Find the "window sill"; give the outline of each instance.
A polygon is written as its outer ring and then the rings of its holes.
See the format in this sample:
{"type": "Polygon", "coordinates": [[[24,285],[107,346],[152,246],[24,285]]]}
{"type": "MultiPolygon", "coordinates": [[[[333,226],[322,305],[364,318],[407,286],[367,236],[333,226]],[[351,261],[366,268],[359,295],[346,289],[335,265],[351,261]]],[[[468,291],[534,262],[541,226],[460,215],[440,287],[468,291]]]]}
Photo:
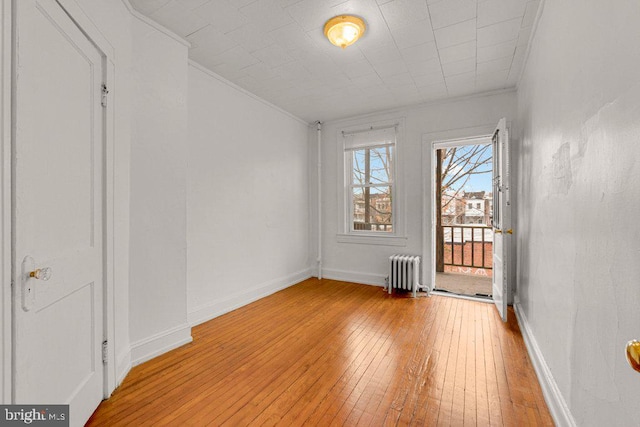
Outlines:
{"type": "Polygon", "coordinates": [[[407,243],[407,238],[398,236],[384,236],[365,234],[337,234],[337,242],[340,243],[363,244],[374,245],[397,246],[404,247],[407,243]]]}

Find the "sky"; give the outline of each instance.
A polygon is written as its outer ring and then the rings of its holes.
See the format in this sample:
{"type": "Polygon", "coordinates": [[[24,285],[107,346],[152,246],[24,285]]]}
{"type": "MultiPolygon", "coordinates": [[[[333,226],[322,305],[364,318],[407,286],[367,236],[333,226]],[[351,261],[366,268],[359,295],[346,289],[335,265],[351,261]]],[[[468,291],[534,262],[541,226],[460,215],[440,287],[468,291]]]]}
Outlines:
{"type": "Polygon", "coordinates": [[[472,192],[482,191],[491,192],[492,190],[492,178],[491,180],[492,174],[487,172],[486,174],[474,175],[469,179],[469,181],[465,187],[465,191],[472,192]]]}
{"type": "MultiPolygon", "coordinates": [[[[487,171],[487,173],[476,174],[472,174],[464,186],[464,190],[470,192],[484,191],[488,193],[492,191],[492,175],[491,171],[492,165],[490,161],[477,170],[487,171]]],[[[486,150],[482,151],[475,145],[468,145],[470,146],[457,147],[453,168],[455,174],[456,161],[464,157],[473,150],[476,149],[479,154],[477,154],[467,161],[460,162],[459,168],[463,168],[463,170],[468,170],[475,163],[487,159],[491,157],[491,146],[488,146],[486,150]]],[[[454,184],[452,190],[455,190],[463,184],[464,178],[454,184]]],[[[444,168],[448,164],[449,160],[445,158],[443,166],[444,168]]]]}

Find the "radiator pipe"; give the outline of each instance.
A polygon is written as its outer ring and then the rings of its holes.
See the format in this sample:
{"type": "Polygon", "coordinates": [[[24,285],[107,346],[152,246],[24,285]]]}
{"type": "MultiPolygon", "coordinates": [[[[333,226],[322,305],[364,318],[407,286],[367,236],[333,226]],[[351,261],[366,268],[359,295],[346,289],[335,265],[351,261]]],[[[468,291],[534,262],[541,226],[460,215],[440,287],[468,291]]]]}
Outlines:
{"type": "Polygon", "coordinates": [[[322,279],[322,167],[321,136],[322,122],[317,121],[317,172],[318,185],[317,188],[317,199],[318,209],[317,213],[318,217],[318,234],[317,261],[318,279],[322,279]]]}

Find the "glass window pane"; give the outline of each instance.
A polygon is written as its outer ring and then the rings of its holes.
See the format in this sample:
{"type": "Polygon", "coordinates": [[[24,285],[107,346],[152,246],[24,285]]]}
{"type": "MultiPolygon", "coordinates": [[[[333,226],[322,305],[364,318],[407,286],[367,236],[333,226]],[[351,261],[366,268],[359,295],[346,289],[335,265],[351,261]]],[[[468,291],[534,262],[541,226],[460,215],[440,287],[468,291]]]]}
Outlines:
{"type": "Polygon", "coordinates": [[[361,149],[352,151],[352,184],[356,185],[377,184],[386,184],[392,182],[393,154],[393,147],[382,147],[367,149],[361,149]]]}
{"type": "Polygon", "coordinates": [[[364,204],[364,189],[360,187],[356,187],[352,189],[353,194],[352,198],[353,208],[353,214],[354,230],[364,230],[364,211],[365,213],[364,204]]]}
{"type": "Polygon", "coordinates": [[[359,185],[365,185],[365,177],[366,173],[365,168],[365,150],[354,150],[352,153],[353,162],[352,163],[352,184],[359,185]]]}
{"type": "Polygon", "coordinates": [[[376,186],[374,187],[356,187],[352,188],[352,194],[353,230],[363,230],[372,231],[393,232],[392,223],[392,186],[376,186]]]}
{"type": "Polygon", "coordinates": [[[375,184],[385,184],[391,182],[393,163],[393,147],[389,146],[390,147],[381,147],[370,149],[370,183],[375,184]]]}

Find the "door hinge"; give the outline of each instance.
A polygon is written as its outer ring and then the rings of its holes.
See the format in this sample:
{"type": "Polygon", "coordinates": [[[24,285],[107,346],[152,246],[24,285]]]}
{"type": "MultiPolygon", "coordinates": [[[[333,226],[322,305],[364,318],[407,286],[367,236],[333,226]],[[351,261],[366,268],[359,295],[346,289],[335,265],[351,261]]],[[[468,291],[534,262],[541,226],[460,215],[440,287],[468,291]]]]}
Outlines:
{"type": "Polygon", "coordinates": [[[102,342],[102,360],[103,364],[106,364],[108,360],[108,341],[106,340],[102,342]]]}
{"type": "Polygon", "coordinates": [[[102,107],[107,107],[107,101],[108,99],[107,94],[108,96],[109,91],[105,83],[103,83],[101,87],[102,94],[101,103],[102,107]]]}

